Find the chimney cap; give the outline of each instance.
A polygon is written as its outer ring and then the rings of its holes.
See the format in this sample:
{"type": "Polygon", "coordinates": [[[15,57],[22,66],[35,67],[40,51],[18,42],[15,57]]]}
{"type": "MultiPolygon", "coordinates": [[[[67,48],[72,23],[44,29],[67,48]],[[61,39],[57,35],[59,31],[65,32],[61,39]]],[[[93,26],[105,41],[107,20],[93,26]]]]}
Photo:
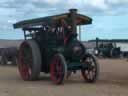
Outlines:
{"type": "Polygon", "coordinates": [[[69,9],[70,12],[77,12],[77,9],[69,9]]]}

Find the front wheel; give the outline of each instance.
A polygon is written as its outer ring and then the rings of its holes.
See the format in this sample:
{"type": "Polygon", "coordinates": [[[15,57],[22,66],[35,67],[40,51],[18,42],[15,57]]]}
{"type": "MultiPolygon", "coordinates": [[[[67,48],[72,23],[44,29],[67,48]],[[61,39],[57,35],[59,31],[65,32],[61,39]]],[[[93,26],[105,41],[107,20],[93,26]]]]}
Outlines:
{"type": "Polygon", "coordinates": [[[81,73],[85,81],[89,82],[87,83],[92,83],[96,81],[98,77],[99,71],[99,65],[97,61],[96,57],[90,54],[88,54],[84,56],[83,60],[83,64],[86,64],[87,66],[87,68],[83,68],[81,69],[81,73]]]}
{"type": "Polygon", "coordinates": [[[50,67],[50,71],[51,79],[53,82],[53,83],[58,84],[62,84],[67,74],[67,66],[64,56],[61,54],[59,53],[55,55],[52,60],[50,67]]]}

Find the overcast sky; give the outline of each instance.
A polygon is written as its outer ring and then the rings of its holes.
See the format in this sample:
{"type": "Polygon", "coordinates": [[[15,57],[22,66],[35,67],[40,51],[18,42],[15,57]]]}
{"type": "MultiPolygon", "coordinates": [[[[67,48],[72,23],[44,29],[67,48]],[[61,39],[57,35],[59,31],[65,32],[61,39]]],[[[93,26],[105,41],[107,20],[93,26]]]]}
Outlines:
{"type": "Polygon", "coordinates": [[[127,39],[128,37],[128,0],[0,0],[0,39],[19,39],[23,38],[23,35],[20,29],[16,30],[13,29],[12,24],[22,20],[46,16],[53,15],[66,12],[71,8],[77,8],[79,12],[85,15],[89,16],[93,18],[93,23],[92,25],[84,26],[82,28],[82,40],[87,40],[94,39],[97,37],[107,39],[127,39]]]}

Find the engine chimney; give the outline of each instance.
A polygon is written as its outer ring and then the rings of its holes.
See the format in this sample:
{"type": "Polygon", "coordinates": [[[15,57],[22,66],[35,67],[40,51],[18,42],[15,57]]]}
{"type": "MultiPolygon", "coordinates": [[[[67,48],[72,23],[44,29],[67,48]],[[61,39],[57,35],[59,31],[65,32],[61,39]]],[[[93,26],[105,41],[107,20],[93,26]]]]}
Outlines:
{"type": "Polygon", "coordinates": [[[77,28],[76,21],[77,13],[77,9],[71,9],[69,10],[70,14],[71,21],[72,31],[73,33],[77,33],[77,28]]]}

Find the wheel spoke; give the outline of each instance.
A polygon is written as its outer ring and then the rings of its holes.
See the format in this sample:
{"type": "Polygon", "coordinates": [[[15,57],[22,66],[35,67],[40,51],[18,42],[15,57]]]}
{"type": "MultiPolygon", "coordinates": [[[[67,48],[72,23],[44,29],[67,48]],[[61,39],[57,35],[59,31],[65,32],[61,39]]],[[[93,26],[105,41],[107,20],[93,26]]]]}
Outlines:
{"type": "Polygon", "coordinates": [[[28,45],[21,45],[21,47],[19,55],[20,55],[19,58],[19,65],[20,63],[19,68],[22,75],[23,79],[28,80],[30,76],[32,71],[31,72],[32,66],[31,67],[32,61],[32,56],[31,51],[28,45]]]}
{"type": "Polygon", "coordinates": [[[64,79],[64,76],[66,71],[64,70],[66,70],[64,66],[65,62],[63,62],[64,59],[62,55],[61,54],[57,54],[57,56],[56,54],[54,58],[53,58],[51,66],[50,65],[51,78],[55,84],[61,84],[64,79]]]}
{"type": "Polygon", "coordinates": [[[88,82],[94,82],[96,80],[97,72],[97,63],[95,62],[95,58],[94,58],[90,56],[91,57],[86,57],[85,60],[82,61],[84,61],[83,64],[87,64],[88,67],[80,72],[82,72],[82,74],[83,78],[88,82]]]}

